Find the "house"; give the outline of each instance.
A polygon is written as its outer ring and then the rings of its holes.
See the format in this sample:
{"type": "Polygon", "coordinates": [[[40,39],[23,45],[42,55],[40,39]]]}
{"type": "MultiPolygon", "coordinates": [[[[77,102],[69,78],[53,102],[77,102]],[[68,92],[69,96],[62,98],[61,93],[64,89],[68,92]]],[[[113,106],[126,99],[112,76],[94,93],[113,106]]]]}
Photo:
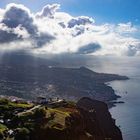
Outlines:
{"type": "Polygon", "coordinates": [[[40,104],[51,105],[57,104],[63,102],[64,100],[57,98],[59,97],[52,98],[48,98],[50,99],[43,97],[37,97],[36,102],[36,103],[40,104]]]}
{"type": "Polygon", "coordinates": [[[44,97],[37,97],[36,102],[40,104],[42,104],[47,103],[47,99],[44,97]]]}

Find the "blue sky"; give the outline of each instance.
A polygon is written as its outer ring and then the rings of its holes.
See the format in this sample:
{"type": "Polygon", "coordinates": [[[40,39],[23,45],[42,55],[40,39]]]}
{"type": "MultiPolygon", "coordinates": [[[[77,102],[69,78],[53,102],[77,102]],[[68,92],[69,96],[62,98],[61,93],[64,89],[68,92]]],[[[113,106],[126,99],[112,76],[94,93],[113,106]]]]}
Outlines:
{"type": "Polygon", "coordinates": [[[17,3],[21,3],[23,4],[31,9],[35,12],[41,10],[43,6],[49,3],[57,3],[61,4],[61,11],[64,11],[69,13],[75,16],[82,15],[92,16],[96,21],[96,23],[103,23],[107,22],[110,23],[131,22],[134,24],[140,24],[140,0],[5,0],[0,2],[0,7],[2,8],[6,6],[7,4],[12,2],[17,3]]]}

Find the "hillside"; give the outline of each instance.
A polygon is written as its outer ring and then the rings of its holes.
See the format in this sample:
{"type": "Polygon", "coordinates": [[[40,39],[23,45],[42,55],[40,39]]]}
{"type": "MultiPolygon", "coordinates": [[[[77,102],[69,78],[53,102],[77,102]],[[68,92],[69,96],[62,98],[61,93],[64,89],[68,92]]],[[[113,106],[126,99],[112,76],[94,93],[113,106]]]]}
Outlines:
{"type": "Polygon", "coordinates": [[[102,102],[96,100],[92,100],[86,97],[81,99],[75,104],[74,102],[64,101],[51,105],[31,104],[24,102],[20,102],[16,103],[6,99],[0,99],[0,114],[1,118],[0,129],[0,139],[2,140],[6,139],[7,140],[60,140],[122,140],[122,136],[120,131],[118,127],[116,127],[115,122],[111,117],[106,104],[102,102]]]}

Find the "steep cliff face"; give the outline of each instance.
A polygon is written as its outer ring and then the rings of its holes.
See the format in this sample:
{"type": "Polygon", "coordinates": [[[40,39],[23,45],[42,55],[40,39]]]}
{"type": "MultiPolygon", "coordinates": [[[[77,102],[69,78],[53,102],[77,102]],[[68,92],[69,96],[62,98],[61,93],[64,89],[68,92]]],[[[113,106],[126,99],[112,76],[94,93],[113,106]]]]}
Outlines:
{"type": "Polygon", "coordinates": [[[82,98],[79,102],[78,100],[77,106],[80,111],[80,112],[83,117],[83,118],[85,125],[85,130],[91,135],[93,140],[122,140],[122,136],[121,132],[117,126],[115,124],[114,118],[113,120],[106,104],[102,102],[96,100],[92,100],[88,98],[82,98]]]}
{"type": "MultiPolygon", "coordinates": [[[[60,129],[62,128],[58,126],[61,124],[57,124],[57,130],[55,126],[53,127],[44,129],[38,128],[34,136],[34,132],[33,135],[30,137],[34,140],[48,140],[46,139],[53,140],[122,140],[122,135],[119,129],[115,124],[115,122],[112,118],[108,110],[108,108],[106,104],[102,102],[96,100],[92,100],[88,98],[82,98],[82,99],[78,101],[75,108],[71,108],[71,110],[73,110],[69,115],[65,117],[65,123],[63,129],[60,129]]],[[[69,109],[66,107],[64,107],[64,109],[69,109]]]]}
{"type": "Polygon", "coordinates": [[[0,99],[0,115],[4,121],[0,123],[0,140],[4,140],[7,139],[12,138],[12,140],[122,140],[122,136],[120,131],[118,127],[116,127],[115,122],[112,118],[105,103],[85,97],[80,100],[76,103],[68,101],[64,101],[56,102],[52,104],[29,104],[25,102],[12,102],[4,98],[0,99]]]}

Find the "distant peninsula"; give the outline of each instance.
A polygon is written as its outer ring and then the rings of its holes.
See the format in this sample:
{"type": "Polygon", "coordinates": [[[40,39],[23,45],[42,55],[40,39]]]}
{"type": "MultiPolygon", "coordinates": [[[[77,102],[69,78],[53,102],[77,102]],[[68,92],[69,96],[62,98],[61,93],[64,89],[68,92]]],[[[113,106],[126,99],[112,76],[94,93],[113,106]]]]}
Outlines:
{"type": "Polygon", "coordinates": [[[56,66],[56,63],[46,59],[43,59],[27,55],[19,55],[15,54],[17,55],[9,55],[10,59],[7,58],[7,56],[2,58],[2,61],[0,61],[0,94],[2,95],[15,96],[26,99],[31,100],[33,100],[37,98],[35,97],[41,96],[49,98],[52,97],[59,97],[68,100],[72,100],[76,101],[80,99],[82,97],[89,97],[92,99],[94,99],[108,103],[113,100],[115,100],[120,97],[116,95],[114,91],[110,86],[105,83],[108,82],[116,80],[128,80],[129,78],[125,76],[123,76],[112,74],[98,73],[91,70],[85,67],[73,68],[68,68],[60,67],[56,66]]]}

